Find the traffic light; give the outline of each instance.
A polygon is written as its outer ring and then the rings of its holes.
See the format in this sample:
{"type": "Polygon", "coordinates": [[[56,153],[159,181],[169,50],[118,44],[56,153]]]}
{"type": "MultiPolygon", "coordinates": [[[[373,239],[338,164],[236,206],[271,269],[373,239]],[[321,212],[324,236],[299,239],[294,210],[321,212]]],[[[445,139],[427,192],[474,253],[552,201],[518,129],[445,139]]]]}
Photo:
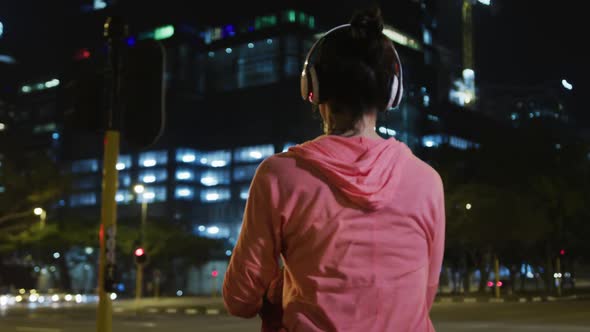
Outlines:
{"type": "Polygon", "coordinates": [[[217,270],[213,270],[211,276],[212,274],[213,279],[214,278],[218,277],[218,273],[219,274],[217,270]]]}
{"type": "Polygon", "coordinates": [[[561,249],[559,253],[560,253],[561,256],[564,256],[566,252],[565,249],[561,249]]]}
{"type": "Polygon", "coordinates": [[[134,252],[135,260],[136,264],[143,264],[145,263],[147,259],[147,255],[143,247],[137,247],[134,252]]]}

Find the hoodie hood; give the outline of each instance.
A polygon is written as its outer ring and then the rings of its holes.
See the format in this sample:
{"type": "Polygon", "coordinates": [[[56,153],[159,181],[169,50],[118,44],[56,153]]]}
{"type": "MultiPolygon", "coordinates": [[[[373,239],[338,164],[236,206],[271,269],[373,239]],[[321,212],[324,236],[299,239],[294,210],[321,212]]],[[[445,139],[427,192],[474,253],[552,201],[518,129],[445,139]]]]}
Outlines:
{"type": "Polygon", "coordinates": [[[352,137],[346,137],[331,135],[323,135],[311,141],[288,148],[299,159],[304,161],[324,175],[328,182],[355,204],[367,210],[376,210],[391,202],[400,181],[402,164],[411,156],[411,150],[403,143],[392,138],[385,140],[356,136],[352,137]]]}

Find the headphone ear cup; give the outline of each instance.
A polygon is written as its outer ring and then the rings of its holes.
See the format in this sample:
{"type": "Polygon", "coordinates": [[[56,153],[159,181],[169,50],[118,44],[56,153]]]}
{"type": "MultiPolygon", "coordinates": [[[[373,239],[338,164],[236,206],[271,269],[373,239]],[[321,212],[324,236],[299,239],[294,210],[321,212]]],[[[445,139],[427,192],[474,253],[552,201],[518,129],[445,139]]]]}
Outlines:
{"type": "Polygon", "coordinates": [[[317,105],[320,103],[320,98],[319,81],[317,73],[315,66],[313,66],[309,68],[309,79],[311,83],[311,88],[309,92],[309,100],[312,104],[317,105]]]}
{"type": "Polygon", "coordinates": [[[398,75],[393,75],[391,86],[391,89],[387,106],[385,110],[389,110],[390,108],[395,107],[399,105],[399,96],[400,92],[399,90],[401,85],[397,76],[398,75]]]}
{"type": "Polygon", "coordinates": [[[310,94],[309,88],[309,84],[310,76],[308,72],[307,68],[304,68],[300,78],[300,91],[302,99],[306,101],[309,101],[309,92],[310,94]]]}

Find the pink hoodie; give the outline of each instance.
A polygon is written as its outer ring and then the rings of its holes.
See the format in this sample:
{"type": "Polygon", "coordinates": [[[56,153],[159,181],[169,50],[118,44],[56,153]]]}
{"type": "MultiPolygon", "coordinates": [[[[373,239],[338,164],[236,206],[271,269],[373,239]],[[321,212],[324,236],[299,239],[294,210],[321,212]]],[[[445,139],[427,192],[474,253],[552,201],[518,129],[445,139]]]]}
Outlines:
{"type": "Polygon", "coordinates": [[[276,293],[269,287],[280,271],[278,262],[281,255],[285,267],[282,293],[283,325],[289,332],[310,331],[397,331],[420,332],[434,331],[428,315],[437,289],[444,248],[445,219],[443,185],[437,172],[413,155],[406,145],[392,138],[387,140],[362,137],[328,136],[324,135],[269,158],[260,165],[251,185],[241,232],[224,280],[223,295],[226,307],[231,314],[243,317],[253,317],[260,311],[266,292],[276,293]]]}

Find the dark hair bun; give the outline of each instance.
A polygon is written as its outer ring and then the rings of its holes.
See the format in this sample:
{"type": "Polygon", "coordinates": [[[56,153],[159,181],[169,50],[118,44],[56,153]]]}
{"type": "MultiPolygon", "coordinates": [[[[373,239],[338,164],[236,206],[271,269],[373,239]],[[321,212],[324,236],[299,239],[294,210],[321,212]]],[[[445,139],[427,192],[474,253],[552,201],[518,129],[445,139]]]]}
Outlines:
{"type": "Polygon", "coordinates": [[[384,25],[383,20],[380,9],[378,7],[357,11],[353,16],[351,22],[350,22],[354,38],[363,39],[375,39],[380,37],[382,33],[384,25]]]}

